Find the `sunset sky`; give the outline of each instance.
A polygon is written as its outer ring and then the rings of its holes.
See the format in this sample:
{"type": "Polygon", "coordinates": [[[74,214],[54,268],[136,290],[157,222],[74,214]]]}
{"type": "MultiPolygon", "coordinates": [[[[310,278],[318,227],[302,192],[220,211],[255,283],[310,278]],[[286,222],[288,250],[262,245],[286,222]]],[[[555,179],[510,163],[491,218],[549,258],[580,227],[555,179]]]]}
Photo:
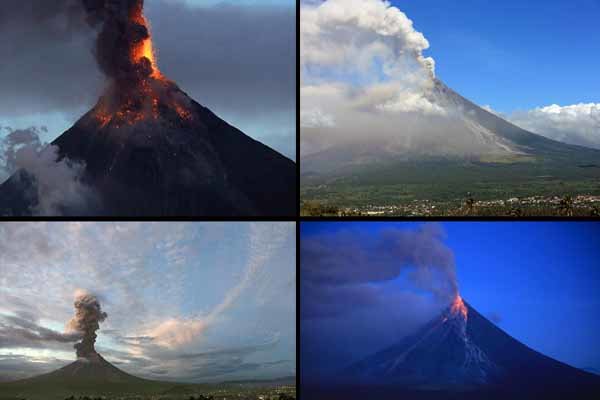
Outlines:
{"type": "Polygon", "coordinates": [[[100,326],[96,349],[105,359],[131,374],[153,379],[195,382],[275,378],[295,375],[295,227],[290,223],[50,223],[5,223],[0,226],[0,380],[9,380],[33,375],[61,367],[76,359],[73,343],[53,342],[50,333],[63,333],[74,312],[73,301],[76,291],[85,290],[96,295],[108,317],[100,326]]]}

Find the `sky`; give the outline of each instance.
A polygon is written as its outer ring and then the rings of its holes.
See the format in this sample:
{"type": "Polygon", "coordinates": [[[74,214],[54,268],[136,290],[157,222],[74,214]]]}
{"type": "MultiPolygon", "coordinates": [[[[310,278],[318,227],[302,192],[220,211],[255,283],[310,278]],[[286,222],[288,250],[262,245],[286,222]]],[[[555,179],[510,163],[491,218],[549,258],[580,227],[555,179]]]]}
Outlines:
{"type": "MultiPolygon", "coordinates": [[[[290,158],[295,159],[296,91],[296,6],[294,0],[252,0],[238,1],[184,0],[145,0],[145,13],[150,22],[160,70],[194,99],[243,132],[275,149],[290,158]]],[[[0,16],[0,51],[4,55],[0,70],[0,84],[3,94],[0,104],[0,139],[11,130],[45,126],[49,129],[41,135],[44,141],[51,141],[70,127],[95,104],[105,84],[93,56],[93,34],[75,33],[61,16],[53,19],[47,24],[35,23],[35,15],[23,10],[36,9],[35,3],[42,0],[25,0],[17,3],[16,15],[0,16]]]]}
{"type": "Polygon", "coordinates": [[[444,82],[477,104],[489,105],[494,109],[504,113],[530,109],[555,103],[563,106],[578,103],[599,102],[600,80],[594,78],[600,66],[600,26],[596,23],[600,13],[600,2],[593,0],[578,0],[566,2],[561,0],[529,1],[510,0],[499,2],[472,0],[453,2],[438,0],[392,0],[391,4],[398,7],[412,19],[416,29],[424,33],[431,44],[426,53],[436,59],[436,74],[444,82]]]}
{"type": "MultiPolygon", "coordinates": [[[[529,131],[563,142],[600,149],[600,80],[595,78],[600,62],[600,29],[596,21],[600,15],[600,3],[595,0],[579,0],[568,2],[559,0],[522,2],[517,0],[498,2],[471,0],[456,2],[437,0],[302,0],[301,25],[301,115],[303,156],[327,148],[335,134],[337,142],[352,135],[354,126],[358,126],[356,136],[383,118],[393,127],[414,124],[405,113],[421,113],[431,120],[442,112],[429,95],[435,77],[469,100],[529,131]],[[378,114],[362,124],[366,110],[378,114]]],[[[385,131],[380,125],[376,132],[385,131]]],[[[427,136],[420,132],[413,136],[427,136]]]]}
{"type": "Polygon", "coordinates": [[[295,375],[296,340],[295,317],[295,224],[286,222],[226,223],[41,222],[37,223],[3,223],[0,227],[0,381],[26,377],[63,367],[77,358],[72,343],[62,343],[50,339],[67,331],[67,324],[74,314],[73,302],[76,294],[85,291],[96,296],[108,317],[100,325],[96,349],[104,358],[126,372],[151,379],[193,382],[208,382],[244,379],[268,379],[295,375]]]}
{"type": "Polygon", "coordinates": [[[571,222],[447,222],[443,223],[329,222],[303,222],[301,226],[301,306],[301,346],[302,374],[331,373],[397,342],[437,315],[448,304],[438,289],[445,289],[454,269],[460,294],[474,308],[510,335],[535,350],[570,365],[600,374],[600,350],[597,333],[600,328],[600,266],[597,255],[600,244],[600,226],[595,223],[571,222]],[[419,265],[433,266],[435,280],[426,274],[419,274],[419,265]],[[396,233],[381,233],[391,229],[396,233]]]}

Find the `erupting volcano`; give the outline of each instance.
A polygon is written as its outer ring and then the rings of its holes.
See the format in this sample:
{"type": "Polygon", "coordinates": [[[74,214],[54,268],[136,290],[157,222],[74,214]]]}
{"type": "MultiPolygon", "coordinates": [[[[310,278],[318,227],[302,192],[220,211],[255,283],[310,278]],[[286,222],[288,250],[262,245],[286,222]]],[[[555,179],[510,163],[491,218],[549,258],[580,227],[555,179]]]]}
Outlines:
{"type": "Polygon", "coordinates": [[[448,308],[439,316],[423,326],[418,332],[383,350],[352,365],[341,374],[356,386],[378,388],[393,388],[394,397],[405,390],[410,390],[418,398],[437,398],[442,394],[460,393],[456,398],[470,398],[469,393],[476,398],[487,398],[497,396],[511,398],[536,394],[543,395],[565,395],[577,390],[579,394],[588,392],[598,394],[600,389],[600,377],[572,367],[538,353],[511,337],[481,315],[457,294],[448,308]]]}
{"type": "MultiPolygon", "coordinates": [[[[95,54],[99,67],[107,78],[107,87],[96,105],[73,126],[52,143],[58,148],[59,159],[81,164],[86,167],[80,181],[92,190],[95,198],[85,204],[65,202],[58,207],[64,215],[106,215],[110,216],[155,215],[160,216],[177,215],[240,216],[261,215],[290,216],[296,212],[296,168],[295,163],[268,147],[250,138],[193,100],[159,70],[148,22],[143,14],[143,0],[81,0],[86,20],[98,32],[95,54]]],[[[34,174],[21,169],[0,187],[0,214],[29,215],[41,201],[42,192],[34,174]]]]}

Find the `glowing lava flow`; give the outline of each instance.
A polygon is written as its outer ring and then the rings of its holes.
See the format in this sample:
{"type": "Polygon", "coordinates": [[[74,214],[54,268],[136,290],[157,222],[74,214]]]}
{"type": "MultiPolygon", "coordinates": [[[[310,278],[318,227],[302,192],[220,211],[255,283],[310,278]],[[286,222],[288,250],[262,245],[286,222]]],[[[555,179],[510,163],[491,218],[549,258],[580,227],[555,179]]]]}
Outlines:
{"type": "Polygon", "coordinates": [[[455,315],[459,313],[460,313],[465,321],[467,320],[467,316],[468,312],[467,308],[464,303],[462,297],[458,294],[457,294],[452,303],[450,309],[452,314],[455,315]]]}

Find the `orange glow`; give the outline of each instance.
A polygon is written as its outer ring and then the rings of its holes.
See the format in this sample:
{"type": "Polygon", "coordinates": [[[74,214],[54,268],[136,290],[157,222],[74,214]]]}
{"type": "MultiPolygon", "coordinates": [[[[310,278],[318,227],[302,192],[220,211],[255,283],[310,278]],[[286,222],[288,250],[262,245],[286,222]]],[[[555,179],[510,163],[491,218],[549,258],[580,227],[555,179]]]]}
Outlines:
{"type": "Polygon", "coordinates": [[[139,2],[135,8],[130,11],[129,18],[132,23],[146,27],[149,37],[132,46],[129,50],[129,61],[132,67],[138,66],[147,59],[150,63],[151,70],[150,75],[146,75],[149,71],[143,71],[145,75],[137,76],[129,84],[122,88],[117,85],[111,89],[120,96],[110,93],[105,97],[101,98],[95,109],[94,116],[101,127],[121,128],[152,120],[157,121],[163,116],[167,119],[171,119],[176,114],[180,120],[193,120],[193,110],[184,98],[178,98],[180,92],[176,85],[163,76],[158,68],[156,55],[152,41],[149,24],[143,13],[142,6],[143,2],[139,2]]]}
{"type": "Polygon", "coordinates": [[[465,321],[466,319],[467,321],[467,316],[468,312],[467,308],[464,303],[461,296],[458,293],[451,304],[451,313],[454,314],[460,313],[465,321]]]}
{"type": "Polygon", "coordinates": [[[136,23],[146,27],[150,36],[150,37],[138,44],[132,51],[133,62],[136,63],[145,57],[150,61],[152,68],[152,72],[151,76],[156,79],[161,79],[163,78],[157,65],[157,59],[151,36],[150,26],[146,18],[142,13],[142,9],[137,9],[131,17],[136,23]]]}

